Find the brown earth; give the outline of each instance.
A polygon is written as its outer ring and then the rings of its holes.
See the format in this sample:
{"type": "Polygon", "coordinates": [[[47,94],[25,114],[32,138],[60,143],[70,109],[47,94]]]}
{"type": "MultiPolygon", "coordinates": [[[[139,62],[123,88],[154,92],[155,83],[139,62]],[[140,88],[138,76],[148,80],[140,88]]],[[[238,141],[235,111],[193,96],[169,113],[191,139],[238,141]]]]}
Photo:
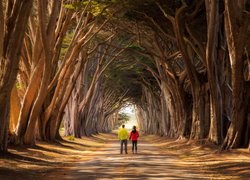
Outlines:
{"type": "Polygon", "coordinates": [[[129,143],[129,154],[119,155],[119,143],[116,138],[116,134],[102,134],[93,137],[78,139],[74,139],[70,137],[65,137],[63,142],[52,144],[39,142],[36,147],[10,147],[8,155],[0,156],[0,180],[47,179],[88,179],[86,180],[96,179],[188,179],[250,179],[250,151],[242,149],[224,152],[218,152],[217,148],[211,145],[200,145],[193,143],[188,143],[184,140],[178,141],[155,136],[147,136],[141,137],[138,146],[138,154],[132,154],[130,150],[131,147],[129,143]]]}

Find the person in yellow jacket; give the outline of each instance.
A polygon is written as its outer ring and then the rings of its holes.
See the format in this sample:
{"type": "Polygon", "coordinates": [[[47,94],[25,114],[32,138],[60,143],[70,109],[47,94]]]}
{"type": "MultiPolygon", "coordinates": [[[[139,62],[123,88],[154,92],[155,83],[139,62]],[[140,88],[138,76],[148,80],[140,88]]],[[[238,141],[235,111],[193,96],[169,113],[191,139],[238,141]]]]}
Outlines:
{"type": "Polygon", "coordinates": [[[125,146],[125,152],[127,155],[127,140],[129,135],[127,130],[125,129],[125,125],[122,125],[122,127],[118,132],[118,137],[120,141],[120,146],[121,144],[120,149],[120,154],[124,153],[123,152],[123,143],[125,146]]]}

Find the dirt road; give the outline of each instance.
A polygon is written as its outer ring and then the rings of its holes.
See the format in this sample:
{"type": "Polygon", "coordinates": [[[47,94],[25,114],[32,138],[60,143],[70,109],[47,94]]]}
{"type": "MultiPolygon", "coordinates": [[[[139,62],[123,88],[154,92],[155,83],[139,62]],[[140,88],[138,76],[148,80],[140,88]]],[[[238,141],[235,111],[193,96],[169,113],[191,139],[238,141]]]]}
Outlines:
{"type": "MultiPolygon", "coordinates": [[[[105,137],[106,141],[106,147],[102,150],[93,152],[93,159],[83,162],[78,162],[72,167],[68,167],[60,170],[46,177],[55,178],[55,179],[59,177],[62,179],[88,179],[86,180],[95,179],[105,180],[114,179],[151,179],[155,180],[160,179],[225,179],[244,179],[250,177],[250,170],[246,171],[242,176],[233,173],[234,164],[236,167],[239,162],[233,162],[231,159],[230,164],[224,163],[223,165],[223,155],[219,154],[211,155],[212,152],[206,149],[202,149],[196,146],[193,147],[189,145],[183,144],[183,146],[176,146],[174,141],[169,144],[168,151],[163,147],[165,143],[153,136],[141,139],[138,146],[138,154],[131,154],[131,144],[129,144],[129,149],[128,154],[119,155],[119,143],[114,136],[109,135],[105,137]],[[232,166],[231,170],[227,171],[222,168],[226,164],[232,166]],[[215,156],[221,156],[222,160],[216,159],[211,159],[215,156]],[[190,148],[194,148],[194,152],[189,152],[190,148]],[[216,168],[217,163],[221,165],[221,167],[216,168]]],[[[250,162],[246,160],[245,164],[241,164],[241,169],[246,170],[250,166],[250,162]]]]}
{"type": "Polygon", "coordinates": [[[194,143],[188,143],[184,141],[177,141],[155,136],[142,136],[139,141],[138,146],[138,154],[132,154],[130,141],[128,147],[129,149],[128,154],[119,155],[119,143],[115,134],[101,134],[95,137],[78,139],[70,141],[65,138],[65,141],[57,144],[42,143],[38,143],[36,147],[10,148],[10,154],[4,157],[0,157],[0,180],[26,180],[30,179],[35,180],[51,180],[88,180],[129,179],[133,180],[142,179],[162,180],[167,179],[188,179],[192,180],[197,179],[250,179],[250,154],[248,150],[237,150],[219,153],[216,147],[195,145],[194,143]]]}

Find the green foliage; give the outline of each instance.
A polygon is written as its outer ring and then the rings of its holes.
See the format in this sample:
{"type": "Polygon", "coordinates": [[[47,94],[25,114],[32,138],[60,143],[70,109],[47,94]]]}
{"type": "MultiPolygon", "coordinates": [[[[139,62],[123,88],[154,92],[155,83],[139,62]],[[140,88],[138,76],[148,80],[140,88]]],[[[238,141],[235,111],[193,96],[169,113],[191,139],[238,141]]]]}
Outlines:
{"type": "Polygon", "coordinates": [[[23,84],[22,86],[21,82],[17,81],[16,83],[16,87],[19,91],[20,90],[23,88],[23,84]]]}
{"type": "Polygon", "coordinates": [[[119,113],[118,116],[118,122],[117,120],[115,127],[116,125],[116,128],[120,127],[123,123],[124,124],[130,120],[130,118],[127,114],[122,112],[123,113],[119,113]]]}
{"type": "Polygon", "coordinates": [[[65,4],[64,7],[68,9],[75,9],[74,5],[72,4],[65,4]]]}
{"type": "Polygon", "coordinates": [[[70,31],[72,30],[68,31],[66,35],[63,40],[62,47],[61,46],[60,60],[62,60],[65,56],[65,55],[67,52],[71,41],[74,35],[74,31],[70,31]]]}
{"type": "Polygon", "coordinates": [[[73,141],[75,140],[75,137],[73,136],[68,136],[68,140],[73,141]]]}
{"type": "Polygon", "coordinates": [[[74,2],[70,4],[65,4],[64,6],[65,8],[77,11],[82,10],[87,6],[88,6],[88,12],[90,12],[95,16],[96,16],[100,15],[104,8],[105,8],[111,4],[113,4],[117,2],[117,0],[92,0],[89,2],[88,0],[84,0],[82,1],[74,2]]]}
{"type": "MultiPolygon", "coordinates": [[[[135,52],[136,51],[144,51],[143,47],[138,46],[135,44],[131,44],[126,52],[121,55],[127,57],[124,59],[120,59],[112,63],[105,72],[104,77],[105,75],[104,83],[103,83],[105,88],[115,90],[116,96],[122,96],[125,91],[127,91],[126,96],[127,100],[135,103],[140,101],[142,90],[142,85],[145,84],[145,80],[148,82],[147,85],[149,84],[158,88],[157,84],[154,78],[147,68],[151,68],[157,72],[157,70],[152,60],[135,52]]],[[[121,38],[119,38],[117,42],[121,43],[121,38]]]]}
{"type": "Polygon", "coordinates": [[[124,123],[129,121],[129,116],[125,113],[121,112],[123,113],[119,113],[118,117],[119,115],[118,119],[119,121],[123,121],[124,123]]]}
{"type": "Polygon", "coordinates": [[[131,46],[130,44],[128,48],[132,50],[136,50],[141,51],[146,50],[144,48],[135,44],[131,44],[131,46]]]}

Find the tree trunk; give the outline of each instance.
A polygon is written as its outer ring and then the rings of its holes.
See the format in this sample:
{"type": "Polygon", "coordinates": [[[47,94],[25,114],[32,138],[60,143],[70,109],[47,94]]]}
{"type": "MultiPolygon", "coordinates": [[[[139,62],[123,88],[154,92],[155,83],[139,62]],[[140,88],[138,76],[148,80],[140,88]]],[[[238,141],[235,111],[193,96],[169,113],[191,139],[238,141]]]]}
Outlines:
{"type": "Polygon", "coordinates": [[[182,28],[185,27],[184,22],[185,14],[188,9],[186,5],[184,5],[176,12],[175,21],[171,23],[173,23],[174,28],[177,40],[177,43],[183,57],[183,58],[186,68],[187,73],[190,81],[193,100],[192,120],[191,139],[202,139],[206,137],[208,127],[205,127],[205,125],[209,120],[205,115],[205,104],[206,106],[205,96],[207,96],[206,87],[205,89],[206,83],[204,79],[203,81],[197,76],[200,76],[193,65],[192,62],[191,58],[188,52],[188,50],[190,50],[189,46],[186,44],[184,39],[185,35],[184,33],[186,29],[182,28]]]}
{"type": "Polygon", "coordinates": [[[27,89],[23,98],[23,102],[21,107],[19,116],[18,121],[17,127],[15,131],[16,137],[17,135],[16,143],[23,143],[23,137],[25,133],[28,123],[28,121],[31,109],[35,99],[35,97],[39,88],[41,75],[42,73],[41,69],[44,65],[43,60],[42,62],[41,58],[38,64],[35,68],[32,74],[29,85],[27,88],[27,89]]]}
{"type": "MultiPolygon", "coordinates": [[[[244,5],[240,6],[228,0],[225,0],[225,24],[227,44],[228,44],[229,55],[232,67],[232,120],[226,137],[222,146],[223,149],[235,148],[240,147],[247,147],[247,144],[243,143],[249,141],[249,137],[244,136],[249,133],[246,128],[247,126],[247,119],[249,106],[248,97],[249,87],[244,80],[244,50],[246,45],[246,41],[249,30],[250,19],[248,15],[244,13],[244,5]]],[[[241,2],[245,3],[244,1],[241,2]]]]}
{"type": "Polygon", "coordinates": [[[209,127],[206,126],[208,123],[205,116],[206,115],[205,110],[210,108],[209,107],[208,105],[207,107],[206,98],[208,96],[205,85],[201,86],[198,86],[194,88],[193,99],[192,121],[192,123],[191,136],[190,134],[191,139],[196,139],[196,140],[200,139],[204,139],[208,134],[209,127]]]}
{"type": "Polygon", "coordinates": [[[1,125],[0,130],[0,152],[6,152],[7,150],[7,145],[8,141],[7,140],[8,134],[7,134],[9,126],[9,105],[10,99],[8,95],[9,94],[5,94],[1,93],[0,98],[0,121],[1,125]]]}
{"type": "Polygon", "coordinates": [[[222,109],[223,109],[222,105],[221,86],[219,80],[219,76],[224,72],[220,72],[216,62],[218,57],[217,51],[218,47],[219,22],[219,3],[220,2],[207,0],[206,2],[207,20],[208,28],[207,33],[208,31],[208,37],[206,51],[206,59],[208,78],[210,93],[211,119],[209,136],[209,140],[215,143],[216,144],[220,144],[222,141],[222,109]]]}
{"type": "Polygon", "coordinates": [[[44,61],[44,65],[43,74],[39,91],[33,106],[30,113],[29,120],[26,131],[24,137],[24,143],[27,144],[35,144],[35,137],[37,129],[36,128],[37,120],[41,112],[41,109],[47,95],[48,91],[47,91],[49,83],[50,83],[52,66],[51,61],[53,61],[52,59],[53,55],[52,50],[54,43],[53,38],[54,40],[54,34],[52,30],[50,29],[55,29],[56,27],[56,19],[58,18],[60,10],[60,6],[61,2],[59,1],[54,1],[49,19],[49,23],[47,25],[46,22],[46,13],[47,5],[43,0],[39,0],[41,1],[38,1],[38,5],[39,25],[41,38],[44,51],[43,52],[42,60],[44,61]]]}
{"type": "Polygon", "coordinates": [[[11,97],[10,112],[10,124],[9,129],[11,134],[14,134],[14,132],[18,122],[18,118],[20,110],[20,100],[18,96],[18,92],[16,87],[14,86],[11,93],[11,97]]]}
{"type": "Polygon", "coordinates": [[[55,120],[54,128],[51,127],[51,134],[50,139],[53,139],[57,137],[55,136],[59,134],[55,134],[53,133],[58,132],[63,118],[65,108],[68,102],[74,88],[77,80],[79,78],[80,72],[81,72],[84,65],[87,57],[85,53],[84,52],[84,56],[80,59],[79,60],[75,68],[75,71],[72,77],[70,80],[65,92],[62,102],[61,102],[57,116],[55,120]]]}
{"type": "MultiPolygon", "coordinates": [[[[2,52],[0,56],[0,89],[0,122],[1,126],[0,131],[0,151],[7,151],[7,134],[9,126],[10,97],[12,88],[14,86],[18,70],[19,60],[20,60],[21,48],[23,43],[24,35],[32,6],[33,1],[31,0],[21,1],[23,0],[17,0],[13,5],[12,9],[13,11],[10,15],[10,17],[6,17],[6,19],[12,19],[6,23],[6,31],[4,35],[4,39],[3,44],[0,44],[0,48],[2,52]]],[[[0,10],[2,14],[2,0],[1,3],[0,1],[0,10]]],[[[0,36],[1,42],[3,36],[2,32],[0,32],[0,36]]],[[[2,21],[3,19],[0,13],[0,17],[2,21]]],[[[10,6],[6,8],[11,8],[10,6]]],[[[8,6],[10,5],[8,2],[8,6]]]]}

